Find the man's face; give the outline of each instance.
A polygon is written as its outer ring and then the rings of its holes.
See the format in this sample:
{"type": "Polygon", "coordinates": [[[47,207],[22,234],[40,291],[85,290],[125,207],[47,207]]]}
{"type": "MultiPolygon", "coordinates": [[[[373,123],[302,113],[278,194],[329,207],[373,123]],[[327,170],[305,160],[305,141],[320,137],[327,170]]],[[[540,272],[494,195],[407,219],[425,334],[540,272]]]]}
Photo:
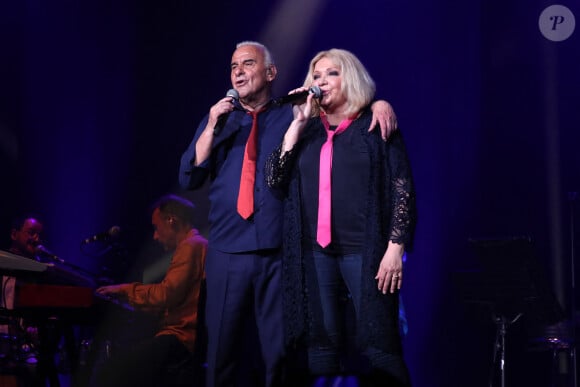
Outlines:
{"type": "Polygon", "coordinates": [[[40,243],[43,230],[43,225],[37,220],[33,218],[28,218],[24,223],[20,229],[11,229],[11,239],[12,241],[11,250],[17,254],[31,258],[35,256],[35,252],[36,246],[40,243]]]}
{"type": "Polygon", "coordinates": [[[236,49],[232,56],[231,67],[231,78],[232,86],[238,91],[241,102],[252,105],[257,102],[263,103],[270,99],[270,82],[275,78],[276,70],[274,66],[266,67],[266,65],[263,51],[258,47],[251,45],[246,45],[236,49]]]}
{"type": "Polygon", "coordinates": [[[177,232],[176,230],[177,226],[175,223],[176,220],[173,217],[163,214],[158,208],[153,211],[152,218],[152,223],[154,231],[153,239],[163,245],[163,246],[166,251],[170,251],[175,249],[177,245],[177,232]]]}

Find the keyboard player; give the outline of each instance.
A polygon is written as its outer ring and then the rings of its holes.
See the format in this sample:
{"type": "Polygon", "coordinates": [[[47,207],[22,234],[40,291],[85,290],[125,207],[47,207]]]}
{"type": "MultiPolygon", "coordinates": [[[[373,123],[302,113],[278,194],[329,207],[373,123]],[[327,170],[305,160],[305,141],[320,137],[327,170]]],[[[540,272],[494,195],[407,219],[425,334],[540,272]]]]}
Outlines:
{"type": "Polygon", "coordinates": [[[192,385],[202,385],[195,381],[202,379],[202,368],[199,360],[203,355],[203,331],[198,310],[202,312],[205,255],[207,248],[207,241],[193,226],[195,220],[193,203],[177,195],[168,195],[159,199],[153,206],[151,221],[154,230],[153,239],[160,243],[173,256],[161,282],[148,284],[135,282],[103,286],[97,289],[97,293],[105,297],[126,301],[137,310],[148,312],[157,317],[158,325],[154,337],[146,337],[136,343],[111,354],[110,358],[100,367],[96,368],[95,377],[91,379],[96,387],[105,386],[110,387],[176,385],[178,380],[185,380],[192,385]]]}
{"type": "MultiPolygon", "coordinates": [[[[55,359],[60,339],[64,335],[69,356],[73,357],[74,347],[72,332],[72,326],[60,322],[57,316],[46,315],[41,318],[29,317],[24,318],[12,313],[15,308],[17,277],[5,274],[12,271],[3,270],[0,306],[3,310],[0,331],[4,340],[13,341],[18,345],[10,345],[4,346],[12,349],[12,353],[4,353],[5,368],[2,372],[15,371],[21,385],[48,385],[52,387],[60,385],[55,359]],[[24,361],[28,367],[22,367],[18,363],[24,361]],[[6,370],[11,366],[15,366],[14,370],[6,370]],[[24,354],[24,348],[30,352],[24,354]]],[[[45,225],[35,216],[26,216],[15,220],[12,225],[10,233],[11,244],[7,251],[15,257],[32,260],[31,265],[24,265],[25,261],[19,264],[23,268],[13,267],[17,272],[38,271],[43,269],[41,262],[52,262],[54,257],[47,256],[47,251],[39,249],[45,225]]]]}

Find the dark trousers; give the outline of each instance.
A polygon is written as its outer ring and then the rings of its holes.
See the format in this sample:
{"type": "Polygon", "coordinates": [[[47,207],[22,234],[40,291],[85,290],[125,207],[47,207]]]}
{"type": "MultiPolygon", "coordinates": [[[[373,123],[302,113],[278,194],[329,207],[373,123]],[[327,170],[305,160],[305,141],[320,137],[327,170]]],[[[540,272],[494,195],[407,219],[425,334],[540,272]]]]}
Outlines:
{"type": "Polygon", "coordinates": [[[280,291],[281,281],[281,263],[278,251],[258,252],[251,254],[229,254],[218,251],[209,247],[206,261],[207,295],[206,318],[208,337],[207,366],[207,387],[249,386],[253,387],[262,386],[270,387],[279,385],[281,376],[281,366],[284,349],[282,300],[280,291]],[[247,356],[252,356],[251,352],[261,354],[265,376],[251,380],[252,375],[240,369],[242,364],[248,364],[247,356]],[[247,321],[252,319],[256,322],[258,343],[250,343],[251,348],[241,348],[247,341],[247,321]]]}
{"type": "Polygon", "coordinates": [[[70,368],[67,370],[73,374],[76,372],[78,363],[78,352],[75,340],[74,328],[70,322],[55,317],[35,320],[38,330],[38,348],[36,370],[33,382],[33,386],[44,387],[47,385],[51,387],[60,387],[60,382],[58,374],[59,370],[56,363],[56,355],[59,350],[59,343],[63,340],[65,352],[68,358],[68,364],[61,364],[61,366],[70,368]]]}
{"type": "MultiPolygon", "coordinates": [[[[186,365],[188,360],[193,358],[191,354],[181,342],[173,335],[162,335],[153,338],[144,340],[125,348],[120,348],[116,351],[112,351],[110,358],[104,361],[95,371],[91,386],[98,387],[132,386],[149,387],[171,386],[175,385],[174,380],[167,380],[171,376],[167,371],[176,365],[182,364],[186,365]]],[[[190,382],[192,387],[197,387],[194,376],[190,382]]]]}
{"type": "Polygon", "coordinates": [[[344,299],[345,289],[350,294],[354,311],[354,321],[357,321],[360,313],[362,256],[358,254],[333,255],[313,251],[305,253],[305,259],[313,259],[317,278],[322,320],[322,325],[324,329],[326,345],[309,348],[308,353],[308,364],[311,372],[316,375],[334,375],[342,373],[356,373],[361,375],[361,386],[409,386],[409,376],[407,368],[402,356],[398,354],[389,354],[377,348],[370,347],[360,350],[360,360],[354,363],[358,369],[352,370],[345,366],[344,356],[347,333],[352,335],[352,332],[344,332],[345,320],[345,304],[344,299]]]}

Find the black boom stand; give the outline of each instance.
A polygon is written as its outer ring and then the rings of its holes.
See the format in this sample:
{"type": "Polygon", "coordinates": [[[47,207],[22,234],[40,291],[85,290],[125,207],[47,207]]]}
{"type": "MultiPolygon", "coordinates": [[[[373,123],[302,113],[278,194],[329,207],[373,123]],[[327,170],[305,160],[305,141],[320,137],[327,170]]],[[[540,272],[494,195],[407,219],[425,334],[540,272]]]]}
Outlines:
{"type": "Polygon", "coordinates": [[[578,387],[577,360],[576,335],[576,303],[575,256],[575,239],[576,235],[575,222],[575,215],[576,205],[580,198],[580,192],[570,192],[568,193],[570,224],[570,280],[571,284],[570,299],[570,320],[573,324],[572,335],[572,344],[570,352],[572,363],[572,387],[578,387]]]}
{"type": "Polygon", "coordinates": [[[496,326],[496,335],[492,367],[490,372],[489,387],[494,387],[494,380],[499,378],[502,387],[506,387],[506,338],[509,327],[521,318],[525,318],[527,324],[543,328],[560,321],[564,318],[564,313],[545,277],[534,250],[533,242],[527,237],[511,237],[499,239],[470,239],[469,243],[476,256],[480,269],[461,279],[465,301],[485,305],[491,310],[493,320],[496,326]]]}
{"type": "Polygon", "coordinates": [[[523,315],[520,313],[510,321],[504,316],[494,316],[494,321],[496,325],[496,337],[494,345],[493,362],[494,368],[490,374],[489,387],[493,387],[494,369],[499,368],[500,373],[501,387],[505,387],[505,365],[506,343],[507,328],[518,320],[523,315]]]}

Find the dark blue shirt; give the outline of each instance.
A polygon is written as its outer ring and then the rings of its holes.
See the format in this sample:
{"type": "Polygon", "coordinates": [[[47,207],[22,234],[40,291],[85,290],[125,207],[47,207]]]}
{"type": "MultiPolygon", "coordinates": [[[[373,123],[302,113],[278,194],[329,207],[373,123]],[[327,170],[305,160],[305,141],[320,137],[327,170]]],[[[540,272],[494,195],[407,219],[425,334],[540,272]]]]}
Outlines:
{"type": "MultiPolygon", "coordinates": [[[[301,201],[303,228],[303,244],[305,248],[336,254],[348,254],[360,252],[365,239],[364,231],[366,222],[365,211],[367,203],[360,199],[366,197],[369,189],[370,169],[370,157],[367,146],[360,131],[365,131],[368,126],[367,120],[356,120],[342,133],[335,136],[333,140],[333,156],[331,174],[332,189],[331,216],[332,243],[324,249],[316,241],[318,210],[320,149],[327,138],[326,132],[320,120],[312,120],[318,125],[311,125],[307,129],[314,132],[302,149],[298,159],[301,185],[301,196],[306,199],[301,201]]],[[[332,131],[337,128],[331,127],[332,131]]]]}
{"type": "Polygon", "coordinates": [[[234,253],[279,248],[281,244],[282,224],[282,198],[275,191],[268,188],[265,181],[264,168],[267,158],[282,141],[283,136],[292,120],[292,111],[289,105],[273,106],[258,115],[258,142],[255,187],[254,192],[254,213],[249,220],[243,219],[237,212],[237,201],[242,164],[245,147],[251,129],[252,119],[248,112],[236,110],[231,113],[224,128],[214,140],[211,157],[197,167],[191,166],[195,156],[195,144],[209,120],[207,115],[199,125],[193,140],[181,158],[179,181],[185,189],[194,189],[200,187],[209,176],[211,180],[209,196],[211,206],[209,214],[210,231],[208,239],[211,246],[223,252],[234,253]]]}

